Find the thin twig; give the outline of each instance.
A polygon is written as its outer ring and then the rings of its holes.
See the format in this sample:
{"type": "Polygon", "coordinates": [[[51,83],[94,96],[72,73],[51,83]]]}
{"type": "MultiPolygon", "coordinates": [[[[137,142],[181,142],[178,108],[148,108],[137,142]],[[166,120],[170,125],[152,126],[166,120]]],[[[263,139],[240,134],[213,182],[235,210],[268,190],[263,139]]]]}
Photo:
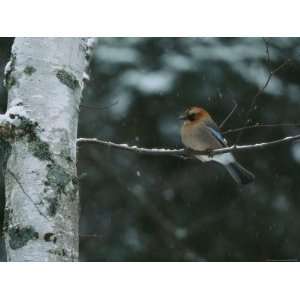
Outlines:
{"type": "Polygon", "coordinates": [[[270,57],[269,44],[269,40],[268,42],[267,38],[263,37],[262,39],[265,44],[266,52],[266,57],[267,57],[266,61],[269,68],[271,68],[271,61],[270,57]]]}
{"type": "Polygon", "coordinates": [[[244,145],[238,146],[234,145],[229,147],[216,149],[217,150],[212,150],[212,155],[214,155],[231,152],[237,152],[241,151],[257,149],[261,149],[276,145],[283,143],[285,143],[295,141],[300,139],[300,134],[298,135],[285,137],[280,139],[277,139],[272,141],[255,144],[248,145],[244,145]]]}
{"type": "Polygon", "coordinates": [[[40,214],[41,215],[49,221],[49,218],[43,213],[39,207],[30,196],[25,190],[15,174],[9,169],[7,169],[8,172],[14,179],[19,186],[22,191],[26,196],[32,203],[36,208],[40,214]]]}
{"type": "Polygon", "coordinates": [[[142,148],[135,146],[130,146],[126,144],[119,144],[108,141],[105,141],[93,138],[80,138],[76,141],[79,144],[85,143],[98,144],[122,150],[134,152],[139,154],[143,154],[160,156],[160,155],[177,157],[184,158],[193,156],[198,155],[208,155],[212,157],[219,154],[249,150],[260,149],[276,145],[281,143],[285,143],[293,141],[300,139],[300,134],[298,135],[285,137],[280,139],[273,140],[271,141],[248,145],[235,145],[227,147],[212,150],[208,150],[198,151],[188,149],[172,149],[142,148]]]}
{"type": "MultiPolygon", "coordinates": [[[[252,99],[248,110],[246,114],[246,119],[243,127],[247,126],[247,125],[249,122],[249,117],[254,107],[255,107],[257,98],[264,92],[271,80],[274,75],[275,74],[292,61],[293,60],[289,58],[276,68],[270,71],[265,83],[264,84],[261,89],[260,87],[257,92],[252,99]]],[[[264,40],[266,47],[267,59],[270,63],[269,43],[264,40]]],[[[243,131],[240,131],[236,139],[235,144],[239,144],[238,143],[242,135],[243,131]]]]}
{"type": "Polygon", "coordinates": [[[237,108],[238,106],[237,102],[233,99],[232,102],[233,100],[234,105],[233,109],[231,111],[227,116],[221,123],[219,126],[220,129],[223,128],[226,123],[231,117],[237,108]]]}
{"type": "Polygon", "coordinates": [[[81,107],[91,109],[101,110],[108,109],[118,104],[119,102],[119,100],[116,100],[116,101],[111,104],[110,104],[106,106],[101,107],[93,106],[82,104],[80,104],[81,107]]]}
{"type": "Polygon", "coordinates": [[[229,129],[223,132],[224,136],[226,134],[229,134],[245,130],[259,128],[266,128],[283,127],[299,127],[300,125],[300,123],[281,123],[277,124],[256,124],[239,128],[233,129],[229,129]]]}

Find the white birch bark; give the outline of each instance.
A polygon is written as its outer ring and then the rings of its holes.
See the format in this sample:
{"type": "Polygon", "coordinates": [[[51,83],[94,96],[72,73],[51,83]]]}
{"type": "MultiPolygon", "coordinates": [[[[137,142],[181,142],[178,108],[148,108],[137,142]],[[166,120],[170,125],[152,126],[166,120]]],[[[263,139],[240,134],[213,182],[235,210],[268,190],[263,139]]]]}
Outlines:
{"type": "Polygon", "coordinates": [[[77,38],[16,38],[13,46],[11,59],[6,69],[6,83],[8,90],[8,110],[17,111],[16,115],[9,114],[14,119],[20,120],[19,128],[26,133],[16,136],[11,145],[5,178],[6,194],[5,223],[4,229],[7,257],[8,261],[78,261],[79,233],[79,213],[78,181],[76,175],[76,145],[79,105],[83,86],[83,77],[87,62],[86,57],[87,45],[85,39],[77,38]],[[24,111],[18,115],[18,109],[24,111]]]}

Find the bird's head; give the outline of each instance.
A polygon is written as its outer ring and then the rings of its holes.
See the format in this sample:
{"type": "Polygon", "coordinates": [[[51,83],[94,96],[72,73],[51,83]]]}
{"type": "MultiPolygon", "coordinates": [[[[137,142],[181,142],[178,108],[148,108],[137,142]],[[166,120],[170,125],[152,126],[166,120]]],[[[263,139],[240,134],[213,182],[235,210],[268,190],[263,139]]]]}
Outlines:
{"type": "Polygon", "coordinates": [[[190,123],[196,123],[196,122],[206,118],[210,116],[209,115],[207,111],[202,108],[198,106],[193,106],[195,107],[188,108],[179,118],[184,121],[190,123]]]}

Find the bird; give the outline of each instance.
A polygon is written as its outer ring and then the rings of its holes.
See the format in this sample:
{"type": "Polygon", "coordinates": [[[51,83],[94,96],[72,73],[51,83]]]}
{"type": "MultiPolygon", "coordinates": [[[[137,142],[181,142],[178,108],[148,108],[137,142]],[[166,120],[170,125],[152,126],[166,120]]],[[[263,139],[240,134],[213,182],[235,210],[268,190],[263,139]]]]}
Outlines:
{"type": "MultiPolygon", "coordinates": [[[[197,151],[212,150],[227,147],[228,143],[221,133],[222,132],[206,110],[199,106],[194,106],[187,109],[179,118],[185,121],[184,122],[181,128],[181,139],[186,149],[197,151]]],[[[244,185],[253,182],[255,178],[254,174],[249,171],[240,164],[235,158],[232,153],[223,153],[212,156],[206,155],[193,154],[193,156],[203,162],[213,161],[225,167],[229,174],[230,174],[237,184],[244,185]]]]}

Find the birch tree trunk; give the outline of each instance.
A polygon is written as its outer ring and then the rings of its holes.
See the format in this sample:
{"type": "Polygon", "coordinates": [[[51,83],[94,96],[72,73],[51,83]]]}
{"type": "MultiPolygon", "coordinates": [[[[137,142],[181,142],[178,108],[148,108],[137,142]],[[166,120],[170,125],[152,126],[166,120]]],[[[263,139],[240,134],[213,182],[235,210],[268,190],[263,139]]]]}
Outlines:
{"type": "Polygon", "coordinates": [[[23,130],[24,134],[16,134],[15,140],[10,143],[5,180],[6,200],[4,232],[7,256],[8,261],[78,261],[79,234],[78,232],[79,210],[78,183],[76,175],[76,145],[79,105],[83,86],[83,78],[86,65],[86,55],[87,47],[85,39],[77,38],[16,38],[13,46],[11,59],[6,68],[6,84],[8,91],[8,103],[9,117],[19,121],[18,126],[19,130],[23,130]],[[24,111],[18,114],[20,110],[24,111]]]}

